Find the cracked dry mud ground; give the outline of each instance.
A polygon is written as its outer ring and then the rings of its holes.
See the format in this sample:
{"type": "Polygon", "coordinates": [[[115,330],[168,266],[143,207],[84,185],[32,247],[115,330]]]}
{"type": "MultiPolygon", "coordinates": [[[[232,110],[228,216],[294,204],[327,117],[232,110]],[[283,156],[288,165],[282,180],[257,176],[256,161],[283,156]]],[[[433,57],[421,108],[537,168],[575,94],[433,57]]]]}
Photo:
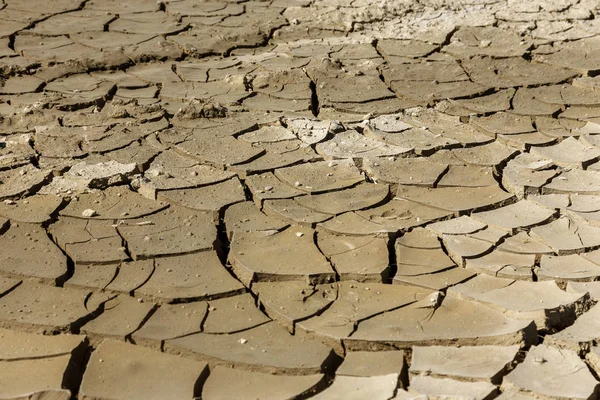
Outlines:
{"type": "Polygon", "coordinates": [[[595,0],[336,1],[298,0],[131,0],[0,0],[0,399],[58,400],[249,399],[597,399],[600,367],[600,193],[600,7],[595,0]]]}

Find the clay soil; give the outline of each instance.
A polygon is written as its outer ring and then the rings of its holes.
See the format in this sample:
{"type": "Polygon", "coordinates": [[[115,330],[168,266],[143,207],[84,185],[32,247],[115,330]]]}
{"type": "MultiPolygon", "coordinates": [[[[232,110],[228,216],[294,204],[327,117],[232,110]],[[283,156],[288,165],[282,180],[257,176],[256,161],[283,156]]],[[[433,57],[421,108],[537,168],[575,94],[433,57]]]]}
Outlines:
{"type": "Polygon", "coordinates": [[[297,399],[597,399],[600,371],[600,172],[600,7],[596,0],[379,0],[55,0],[0,0],[0,399],[28,400],[297,399]]]}

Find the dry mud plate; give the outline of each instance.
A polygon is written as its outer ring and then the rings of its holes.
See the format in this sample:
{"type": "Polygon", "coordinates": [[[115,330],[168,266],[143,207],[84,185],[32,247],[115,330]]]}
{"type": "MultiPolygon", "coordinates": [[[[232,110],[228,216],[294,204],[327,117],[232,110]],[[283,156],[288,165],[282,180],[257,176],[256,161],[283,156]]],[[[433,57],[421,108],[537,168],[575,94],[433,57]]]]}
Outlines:
{"type": "Polygon", "coordinates": [[[0,400],[322,399],[326,400],[457,399],[597,399],[600,392],[600,151],[600,6],[596,0],[339,1],[331,0],[0,0],[0,400]]]}

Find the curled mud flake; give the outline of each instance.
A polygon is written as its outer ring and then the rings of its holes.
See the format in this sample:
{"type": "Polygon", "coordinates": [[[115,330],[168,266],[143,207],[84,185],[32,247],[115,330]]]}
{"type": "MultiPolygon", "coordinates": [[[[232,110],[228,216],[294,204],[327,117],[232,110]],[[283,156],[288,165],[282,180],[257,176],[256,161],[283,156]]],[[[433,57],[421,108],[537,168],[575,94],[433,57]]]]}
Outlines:
{"type": "Polygon", "coordinates": [[[236,232],[233,237],[229,259],[235,273],[242,282],[258,281],[299,280],[306,280],[317,283],[327,282],[333,278],[334,272],[329,263],[315,245],[314,238],[314,231],[309,228],[298,228],[294,229],[290,228],[272,235],[262,232],[236,232]],[[269,249],[278,248],[284,246],[289,249],[288,254],[282,254],[276,257],[277,252],[272,254],[276,255],[265,259],[260,255],[269,249]],[[293,254],[298,256],[288,257],[293,254]]]}
{"type": "Polygon", "coordinates": [[[201,376],[205,376],[208,368],[205,362],[189,360],[131,344],[107,339],[102,342],[91,356],[83,378],[80,393],[87,397],[98,398],[120,396],[125,396],[132,399],[137,398],[168,397],[174,395],[181,398],[193,396],[195,383],[201,376]],[[105,379],[99,379],[100,376],[107,377],[119,377],[127,379],[127,384],[114,386],[106,383],[105,379]],[[150,390],[145,383],[148,376],[155,376],[159,377],[150,390]],[[172,372],[166,376],[159,372],[164,369],[172,372]]]}
{"type": "Polygon", "coordinates": [[[441,397],[452,396],[453,393],[459,393],[470,398],[477,399],[484,399],[489,396],[493,395],[497,392],[497,388],[489,382],[465,382],[448,378],[439,378],[427,376],[415,376],[411,381],[411,386],[409,389],[409,394],[432,397],[441,397]]]}
{"type": "Polygon", "coordinates": [[[556,348],[544,345],[538,345],[530,349],[523,363],[520,364],[504,378],[501,389],[532,392],[539,396],[559,396],[571,398],[586,398],[596,388],[596,382],[589,371],[585,363],[578,357],[576,352],[570,350],[556,348]],[[558,375],[564,376],[565,372],[570,376],[568,380],[562,383],[559,388],[552,383],[558,375]]]}
{"type": "Polygon", "coordinates": [[[208,399],[215,398],[226,398],[239,396],[240,393],[245,393],[251,398],[261,398],[272,395],[281,396],[281,398],[292,398],[303,393],[310,393],[316,390],[319,384],[323,378],[323,374],[314,374],[303,376],[295,376],[277,375],[252,371],[246,371],[238,369],[233,369],[219,366],[212,370],[210,376],[203,387],[202,393],[203,397],[208,399]]]}
{"type": "Polygon", "coordinates": [[[307,375],[316,374],[325,369],[329,368],[337,359],[331,348],[312,340],[306,340],[290,334],[275,322],[269,322],[239,333],[227,335],[219,335],[200,333],[166,341],[165,346],[166,352],[174,352],[192,357],[210,357],[218,360],[225,365],[235,364],[245,370],[270,373],[275,372],[285,372],[297,375],[307,375]],[[241,339],[248,340],[245,345],[240,344],[241,339]],[[229,350],[235,348],[235,353],[229,350]]]}

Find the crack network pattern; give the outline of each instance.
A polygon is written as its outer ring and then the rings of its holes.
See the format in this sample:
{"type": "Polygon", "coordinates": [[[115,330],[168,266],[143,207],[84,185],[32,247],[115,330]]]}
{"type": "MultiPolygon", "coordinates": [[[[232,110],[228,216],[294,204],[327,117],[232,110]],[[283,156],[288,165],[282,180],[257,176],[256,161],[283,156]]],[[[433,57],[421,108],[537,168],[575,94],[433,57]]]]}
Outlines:
{"type": "Polygon", "coordinates": [[[0,399],[116,400],[155,399],[415,399],[419,398],[526,399],[597,399],[600,368],[600,138],[600,5],[593,0],[472,0],[462,1],[208,0],[0,0],[0,399]]]}

